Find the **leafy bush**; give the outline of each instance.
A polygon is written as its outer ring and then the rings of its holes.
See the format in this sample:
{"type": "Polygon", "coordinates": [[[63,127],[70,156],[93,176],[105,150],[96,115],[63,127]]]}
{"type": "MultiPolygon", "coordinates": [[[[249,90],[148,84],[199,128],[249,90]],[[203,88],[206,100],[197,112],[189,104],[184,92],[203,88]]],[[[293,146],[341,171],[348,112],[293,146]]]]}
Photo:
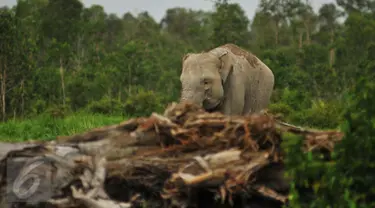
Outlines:
{"type": "MultiPolygon", "coordinates": [[[[292,140],[286,137],[284,139],[289,139],[289,145],[284,149],[291,154],[287,154],[286,162],[289,176],[293,178],[293,187],[291,195],[291,207],[303,207],[318,208],[322,207],[343,208],[366,208],[375,207],[375,190],[373,186],[375,183],[375,178],[373,174],[375,171],[375,141],[374,137],[375,133],[375,96],[374,98],[375,90],[374,78],[375,63],[372,55],[375,50],[375,45],[370,45],[367,59],[359,64],[358,67],[363,69],[361,77],[350,91],[349,95],[345,100],[345,106],[341,105],[343,110],[340,125],[341,129],[345,135],[342,141],[335,146],[335,149],[331,156],[334,162],[326,162],[322,161],[317,157],[313,157],[309,154],[301,153],[300,148],[296,143],[301,142],[297,139],[292,140]]],[[[326,104],[314,105],[312,108],[315,114],[311,112],[315,119],[322,119],[318,113],[324,113],[327,120],[333,110],[336,114],[341,111],[332,106],[341,106],[332,101],[329,108],[326,104]]]]}
{"type": "Polygon", "coordinates": [[[342,120],[342,112],[344,107],[341,103],[337,101],[333,101],[313,100],[310,108],[295,113],[290,116],[290,120],[295,123],[302,125],[309,126],[322,129],[329,128],[337,128],[342,120]]]}
{"type": "Polygon", "coordinates": [[[63,118],[69,114],[72,113],[71,108],[70,110],[68,103],[69,105],[69,99],[66,100],[68,101],[67,104],[65,106],[61,104],[57,105],[52,105],[45,110],[44,114],[48,115],[54,118],[63,118]]]}
{"type": "Polygon", "coordinates": [[[270,113],[275,114],[279,114],[277,115],[284,117],[282,118],[287,118],[294,113],[294,111],[291,107],[291,106],[283,102],[280,102],[276,103],[271,103],[268,108],[270,112],[270,113]]]}
{"type": "Polygon", "coordinates": [[[104,96],[103,98],[97,101],[93,101],[88,104],[85,110],[91,113],[95,113],[111,115],[115,114],[120,115],[122,114],[124,105],[123,104],[122,102],[117,99],[111,98],[107,96],[104,96]]]}
{"type": "Polygon", "coordinates": [[[146,90],[142,87],[138,87],[135,92],[128,96],[124,105],[124,110],[126,115],[131,115],[135,117],[144,116],[148,116],[153,112],[161,112],[165,106],[163,105],[165,104],[163,96],[155,92],[150,90],[146,90]]]}

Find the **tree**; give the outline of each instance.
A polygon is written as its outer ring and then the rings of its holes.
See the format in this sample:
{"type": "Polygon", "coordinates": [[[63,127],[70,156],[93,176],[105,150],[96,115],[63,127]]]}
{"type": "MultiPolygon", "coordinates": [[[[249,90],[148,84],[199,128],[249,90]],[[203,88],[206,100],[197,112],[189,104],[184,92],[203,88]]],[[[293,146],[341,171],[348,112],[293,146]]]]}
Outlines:
{"type": "Polygon", "coordinates": [[[109,51],[111,51],[115,49],[116,48],[119,41],[122,36],[123,32],[124,31],[122,22],[120,18],[118,18],[115,14],[112,14],[108,15],[105,21],[105,25],[106,25],[105,29],[104,38],[104,44],[106,45],[106,49],[109,51]]]}
{"type": "Polygon", "coordinates": [[[333,66],[334,62],[335,53],[335,49],[333,45],[335,41],[336,32],[339,26],[338,19],[339,18],[343,16],[343,13],[339,10],[337,8],[334,3],[331,3],[327,4],[323,4],[321,8],[319,9],[319,13],[320,31],[326,31],[329,33],[330,39],[331,48],[329,54],[329,63],[331,67],[333,66]]]}
{"type": "Polygon", "coordinates": [[[72,63],[71,58],[76,50],[77,43],[79,33],[81,29],[79,23],[81,19],[81,14],[83,9],[83,5],[80,1],[76,0],[50,0],[47,6],[43,9],[42,26],[42,30],[45,38],[47,38],[45,44],[47,43],[50,48],[49,52],[50,56],[56,65],[58,64],[60,69],[61,80],[62,96],[62,103],[65,108],[66,104],[65,81],[64,71],[67,66],[72,63]]]}
{"type": "MultiPolygon", "coordinates": [[[[260,11],[256,12],[255,16],[251,24],[251,29],[250,33],[251,41],[251,46],[252,50],[259,50],[257,51],[265,50],[276,45],[275,41],[274,28],[272,25],[274,24],[272,19],[267,14],[260,11]],[[268,26],[270,27],[266,27],[266,25],[268,26]]],[[[277,39],[279,43],[279,36],[277,39]]]]}
{"type": "MultiPolygon", "coordinates": [[[[194,11],[194,10],[177,7],[178,8],[171,8],[167,10],[165,15],[161,21],[161,25],[162,29],[166,31],[170,34],[174,35],[178,38],[183,40],[190,44],[195,45],[200,45],[197,43],[203,43],[207,42],[209,34],[208,30],[210,29],[209,18],[210,13],[201,11],[194,11]]],[[[200,44],[204,47],[211,44],[200,44]]]]}
{"type": "Polygon", "coordinates": [[[336,0],[337,4],[345,9],[347,13],[356,12],[366,13],[375,11],[375,1],[373,0],[336,0]]]}
{"type": "Polygon", "coordinates": [[[15,35],[16,31],[14,21],[14,17],[9,10],[2,10],[0,14],[1,19],[0,24],[1,31],[0,36],[0,43],[1,41],[0,50],[0,62],[1,76],[0,74],[1,82],[1,100],[2,120],[5,121],[6,117],[6,96],[8,77],[7,77],[11,63],[11,58],[14,54],[13,48],[15,44],[15,35]]]}
{"type": "Polygon", "coordinates": [[[0,13],[0,28],[2,28],[0,31],[0,86],[2,120],[6,121],[8,112],[11,112],[15,115],[19,113],[23,116],[25,104],[27,87],[31,72],[31,70],[34,66],[35,62],[33,62],[32,58],[35,51],[35,42],[30,41],[30,33],[26,33],[26,31],[21,29],[22,27],[20,19],[10,10],[2,10],[0,13]]]}
{"type": "Polygon", "coordinates": [[[224,44],[228,43],[232,43],[237,44],[243,47],[247,47],[249,44],[249,39],[250,35],[249,30],[249,21],[245,14],[244,10],[237,4],[233,3],[229,4],[227,1],[215,2],[215,12],[213,12],[212,17],[213,30],[210,38],[215,47],[224,44]]]}
{"type": "Polygon", "coordinates": [[[82,29],[78,36],[78,40],[77,55],[76,60],[77,58],[77,67],[81,69],[81,64],[85,64],[90,65],[93,63],[97,63],[100,59],[100,52],[101,48],[104,48],[103,38],[106,31],[106,22],[107,15],[105,12],[103,7],[99,5],[93,5],[89,8],[85,8],[82,12],[82,16],[81,20],[80,25],[82,29]]]}
{"type": "Polygon", "coordinates": [[[308,0],[306,0],[306,4],[301,2],[296,9],[297,10],[296,13],[298,19],[303,22],[304,30],[305,28],[306,38],[306,43],[307,45],[311,44],[311,33],[314,32],[316,24],[316,16],[311,5],[310,5],[308,0]]]}
{"type": "Polygon", "coordinates": [[[357,66],[366,58],[366,48],[368,43],[375,41],[375,36],[373,35],[375,32],[375,22],[371,14],[351,13],[347,19],[346,19],[342,35],[338,41],[337,39],[336,58],[336,67],[340,69],[336,71],[340,79],[341,85],[345,85],[351,88],[357,81],[358,78],[362,76],[363,70],[357,66]]]}
{"type": "Polygon", "coordinates": [[[286,21],[286,17],[288,16],[289,10],[289,5],[287,0],[261,0],[259,6],[259,10],[266,15],[269,16],[272,21],[273,21],[274,35],[275,44],[278,45],[279,43],[280,25],[281,27],[282,22],[286,21]]]}
{"type": "Polygon", "coordinates": [[[366,52],[366,58],[357,66],[363,69],[363,73],[354,86],[348,94],[347,107],[344,113],[345,122],[342,125],[342,129],[345,134],[343,141],[335,147],[335,153],[333,157],[337,161],[334,167],[329,170],[324,171],[325,173],[322,178],[322,186],[317,192],[316,200],[313,204],[317,207],[374,207],[375,205],[373,198],[375,197],[375,192],[373,188],[375,181],[371,173],[375,171],[375,166],[374,162],[375,156],[374,152],[375,142],[373,136],[375,132],[374,123],[374,118],[375,112],[373,106],[375,102],[373,94],[375,93],[375,86],[373,82],[375,66],[374,58],[375,50],[375,44],[373,42],[368,44],[366,52]],[[330,200],[323,200],[324,196],[329,196],[330,200]]]}

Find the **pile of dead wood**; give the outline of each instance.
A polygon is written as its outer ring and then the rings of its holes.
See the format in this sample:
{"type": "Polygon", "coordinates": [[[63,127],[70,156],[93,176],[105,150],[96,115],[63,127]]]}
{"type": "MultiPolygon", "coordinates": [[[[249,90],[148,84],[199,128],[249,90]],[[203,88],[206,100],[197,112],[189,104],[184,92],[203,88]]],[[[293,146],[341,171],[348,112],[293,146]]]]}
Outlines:
{"type": "Polygon", "coordinates": [[[79,135],[59,137],[54,141],[13,145],[9,144],[8,152],[1,161],[0,186],[1,207],[87,207],[91,208],[132,207],[225,207],[229,206],[244,207],[280,207],[287,202],[289,180],[283,176],[284,169],[283,160],[284,154],[280,146],[282,142],[281,133],[286,132],[302,135],[305,139],[303,148],[307,151],[324,149],[331,151],[335,143],[344,136],[338,131],[316,131],[303,129],[275,120],[272,115],[258,114],[231,117],[216,113],[208,113],[193,104],[177,104],[173,103],[165,110],[164,115],[154,113],[149,117],[131,119],[117,125],[102,127],[79,135]]]}

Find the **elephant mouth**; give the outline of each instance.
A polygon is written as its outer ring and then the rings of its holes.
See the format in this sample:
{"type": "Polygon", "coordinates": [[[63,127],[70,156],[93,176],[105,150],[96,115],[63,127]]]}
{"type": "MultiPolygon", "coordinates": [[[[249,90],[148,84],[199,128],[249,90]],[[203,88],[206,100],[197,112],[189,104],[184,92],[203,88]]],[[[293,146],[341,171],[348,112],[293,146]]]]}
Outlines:
{"type": "Polygon", "coordinates": [[[213,102],[206,100],[203,103],[203,105],[206,110],[206,111],[211,112],[216,111],[219,107],[221,104],[221,100],[216,100],[218,101],[213,102]]]}

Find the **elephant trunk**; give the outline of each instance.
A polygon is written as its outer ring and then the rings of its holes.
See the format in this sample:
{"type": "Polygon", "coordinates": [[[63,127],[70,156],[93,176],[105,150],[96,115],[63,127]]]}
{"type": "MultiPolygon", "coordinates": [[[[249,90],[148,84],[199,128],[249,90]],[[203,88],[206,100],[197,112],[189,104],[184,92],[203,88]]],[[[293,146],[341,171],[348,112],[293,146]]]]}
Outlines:
{"type": "Polygon", "coordinates": [[[180,102],[190,102],[195,104],[201,107],[202,107],[203,103],[203,94],[202,97],[198,91],[198,93],[193,91],[183,91],[180,98],[180,102]]]}

